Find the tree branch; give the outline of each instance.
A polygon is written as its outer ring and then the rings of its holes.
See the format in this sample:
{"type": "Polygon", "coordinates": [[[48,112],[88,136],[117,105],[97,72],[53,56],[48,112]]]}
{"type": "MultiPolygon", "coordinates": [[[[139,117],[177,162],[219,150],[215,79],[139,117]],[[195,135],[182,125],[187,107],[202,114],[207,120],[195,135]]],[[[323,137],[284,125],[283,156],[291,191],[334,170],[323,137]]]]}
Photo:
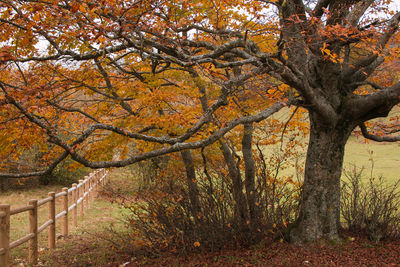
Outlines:
{"type": "MultiPolygon", "coordinates": [[[[374,52],[369,55],[362,58],[343,71],[343,80],[350,82],[360,82],[366,80],[377,67],[384,62],[384,57],[379,55],[377,52],[374,52]]],[[[398,29],[400,21],[400,12],[397,12],[390,20],[387,28],[384,33],[380,39],[378,44],[376,48],[378,50],[382,50],[387,44],[391,38],[396,32],[398,29]]]]}
{"type": "Polygon", "coordinates": [[[247,116],[232,120],[208,137],[200,141],[196,141],[185,143],[177,143],[170,146],[136,155],[124,160],[110,161],[97,161],[99,162],[88,160],[81,156],[74,151],[71,146],[64,144],[56,144],[70,152],[72,158],[76,161],[87,167],[94,168],[123,167],[147,159],[188,149],[193,149],[205,147],[215,142],[225,135],[228,132],[240,124],[255,122],[259,122],[267,118],[281,109],[290,103],[278,102],[271,107],[255,115],[247,116]]]}
{"type": "Polygon", "coordinates": [[[41,176],[49,174],[55,169],[58,164],[68,157],[69,153],[70,152],[66,151],[56,159],[48,166],[47,166],[45,170],[31,172],[25,173],[0,173],[0,178],[21,178],[30,177],[41,176]]]}
{"type": "Polygon", "coordinates": [[[324,8],[325,10],[328,6],[332,1],[333,0],[319,0],[316,5],[313,11],[314,16],[317,16],[315,17],[320,18],[324,13],[324,8]]]}
{"type": "Polygon", "coordinates": [[[355,96],[350,96],[349,100],[345,102],[343,108],[347,110],[346,115],[362,122],[366,121],[373,118],[379,117],[383,117],[387,116],[390,111],[394,106],[400,102],[400,81],[391,87],[384,89],[372,94],[367,95],[355,96]]]}
{"type": "Polygon", "coordinates": [[[374,1],[375,0],[362,0],[355,4],[351,11],[348,15],[346,19],[353,27],[356,27],[358,25],[359,21],[366,11],[371,5],[374,1]]]}
{"type": "Polygon", "coordinates": [[[366,139],[372,140],[378,142],[395,142],[400,141],[400,135],[398,136],[381,136],[370,134],[367,129],[364,123],[360,124],[359,125],[359,126],[363,135],[366,139]]]}

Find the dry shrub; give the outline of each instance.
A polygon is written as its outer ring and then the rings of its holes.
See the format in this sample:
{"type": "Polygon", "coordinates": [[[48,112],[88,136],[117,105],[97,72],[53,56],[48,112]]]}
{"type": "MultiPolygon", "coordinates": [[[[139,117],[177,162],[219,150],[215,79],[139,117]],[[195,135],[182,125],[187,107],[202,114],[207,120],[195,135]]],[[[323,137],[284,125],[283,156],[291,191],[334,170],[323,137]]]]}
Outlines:
{"type": "Polygon", "coordinates": [[[291,146],[281,151],[274,151],[274,156],[270,157],[266,160],[264,154],[257,144],[259,154],[256,161],[258,166],[257,181],[259,181],[259,191],[258,189],[260,207],[262,212],[263,220],[269,227],[269,231],[272,231],[282,238],[283,232],[286,232],[288,226],[294,223],[297,218],[299,210],[299,202],[303,177],[303,171],[301,167],[299,154],[293,153],[291,146]],[[289,167],[295,167],[296,175],[280,175],[281,171],[289,167]]]}
{"type": "Polygon", "coordinates": [[[350,170],[345,170],[344,173],[347,180],[342,182],[341,193],[341,214],[349,230],[356,233],[365,232],[370,240],[378,242],[383,239],[398,236],[400,228],[400,215],[399,211],[400,203],[400,180],[390,184],[382,178],[382,176],[377,177],[371,176],[367,178],[364,174],[364,168],[358,168],[355,166],[350,170]]]}
{"type": "MultiPolygon", "coordinates": [[[[279,173],[291,159],[284,151],[268,157],[268,162],[261,149],[255,156],[257,170],[255,178],[256,184],[256,207],[252,207],[258,211],[258,217],[254,219],[255,223],[248,221],[249,226],[247,232],[243,232],[243,226],[239,222],[235,208],[236,202],[232,190],[233,185],[226,167],[218,156],[218,151],[211,148],[200,151],[193,151],[193,158],[196,169],[196,181],[200,209],[198,213],[194,213],[183,163],[178,154],[171,155],[168,160],[163,159],[163,168],[157,171],[158,177],[145,177],[152,174],[144,163],[135,166],[142,171],[139,181],[153,181],[140,189],[130,200],[124,199],[123,203],[128,212],[126,219],[126,224],[129,229],[128,233],[121,237],[125,240],[120,248],[123,252],[135,253],[158,254],[164,250],[185,254],[189,252],[206,250],[213,251],[226,247],[246,246],[257,243],[267,234],[275,234],[280,238],[281,234],[295,219],[297,215],[301,183],[292,176],[284,176],[279,173]]],[[[153,165],[152,161],[146,164],[153,165]]]]}
{"type": "Polygon", "coordinates": [[[178,160],[171,160],[169,168],[164,169],[156,179],[151,186],[136,193],[136,200],[132,202],[125,201],[125,206],[130,212],[127,218],[127,224],[131,230],[128,243],[133,244],[129,249],[144,250],[152,254],[167,248],[171,251],[176,251],[181,253],[206,248],[211,249],[218,249],[235,239],[235,234],[238,235],[238,230],[232,217],[234,208],[229,183],[225,177],[213,177],[211,181],[199,175],[197,181],[201,209],[199,214],[194,214],[192,208],[182,166],[178,160]]]}

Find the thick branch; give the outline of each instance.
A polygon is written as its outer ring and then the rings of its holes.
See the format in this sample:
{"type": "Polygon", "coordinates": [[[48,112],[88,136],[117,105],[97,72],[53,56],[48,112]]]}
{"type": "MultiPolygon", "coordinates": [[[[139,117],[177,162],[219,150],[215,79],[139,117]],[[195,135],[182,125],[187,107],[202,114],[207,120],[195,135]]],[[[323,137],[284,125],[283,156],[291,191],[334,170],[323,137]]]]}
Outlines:
{"type": "Polygon", "coordinates": [[[359,1],[352,9],[350,13],[347,17],[347,21],[354,27],[355,27],[358,25],[359,21],[366,11],[371,5],[374,1],[375,0],[361,0],[363,1],[359,1]]]}
{"type": "Polygon", "coordinates": [[[324,118],[325,121],[329,124],[335,124],[337,119],[337,115],[335,111],[331,105],[327,102],[324,96],[320,94],[317,90],[309,85],[306,75],[302,72],[297,69],[293,64],[289,64],[290,67],[286,67],[271,59],[267,62],[272,68],[276,74],[280,76],[286,83],[294,88],[301,94],[305,101],[308,106],[313,109],[324,118]]]}
{"type": "Polygon", "coordinates": [[[390,111],[394,106],[400,102],[400,82],[391,87],[383,89],[378,92],[372,94],[359,96],[352,96],[345,104],[344,109],[347,110],[346,116],[350,117],[361,122],[363,122],[374,118],[387,116],[390,111]]]}
{"type": "Polygon", "coordinates": [[[328,6],[331,2],[334,2],[331,0],[319,0],[315,7],[313,12],[315,17],[320,18],[324,13],[324,11],[328,6]]]}
{"type": "Polygon", "coordinates": [[[370,134],[367,129],[364,123],[363,123],[359,125],[359,126],[364,137],[371,140],[378,142],[395,142],[400,141],[400,135],[398,136],[381,136],[370,134]]]}

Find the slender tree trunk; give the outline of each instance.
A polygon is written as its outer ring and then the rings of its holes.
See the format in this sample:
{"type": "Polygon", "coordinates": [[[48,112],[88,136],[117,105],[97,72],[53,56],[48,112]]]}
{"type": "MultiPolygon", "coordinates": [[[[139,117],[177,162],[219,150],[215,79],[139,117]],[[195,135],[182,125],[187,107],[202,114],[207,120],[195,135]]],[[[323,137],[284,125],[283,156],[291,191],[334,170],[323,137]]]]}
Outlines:
{"type": "Polygon", "coordinates": [[[226,143],[220,140],[221,148],[223,153],[224,159],[227,165],[229,174],[232,180],[232,191],[235,203],[235,216],[239,225],[242,236],[242,238],[247,239],[249,238],[250,231],[249,226],[249,218],[247,206],[246,198],[243,192],[243,183],[241,177],[240,171],[235,162],[234,158],[230,149],[226,143]]]}
{"type": "Polygon", "coordinates": [[[255,164],[252,151],[252,143],[253,125],[250,123],[244,125],[244,128],[242,142],[242,152],[245,165],[245,186],[248,206],[250,221],[250,226],[255,233],[260,226],[260,221],[259,210],[256,205],[257,199],[257,193],[255,189],[255,164]]]}
{"type": "Polygon", "coordinates": [[[0,191],[7,191],[8,189],[9,183],[9,179],[5,178],[0,178],[0,191]]]}
{"type": "Polygon", "coordinates": [[[181,154],[184,164],[186,172],[186,178],[187,180],[189,197],[191,205],[191,210],[196,222],[200,221],[199,217],[201,213],[201,210],[199,198],[199,191],[196,180],[196,175],[193,161],[192,157],[191,152],[190,150],[185,150],[181,152],[181,154]]]}
{"type": "Polygon", "coordinates": [[[345,145],[354,127],[353,123],[346,121],[339,121],[335,127],[328,126],[316,115],[310,112],[310,122],[311,130],[305,169],[305,178],[302,190],[302,195],[300,205],[300,214],[298,219],[290,233],[291,242],[297,243],[310,242],[322,238],[333,240],[339,239],[338,230],[340,226],[340,180],[342,169],[345,145]]]}

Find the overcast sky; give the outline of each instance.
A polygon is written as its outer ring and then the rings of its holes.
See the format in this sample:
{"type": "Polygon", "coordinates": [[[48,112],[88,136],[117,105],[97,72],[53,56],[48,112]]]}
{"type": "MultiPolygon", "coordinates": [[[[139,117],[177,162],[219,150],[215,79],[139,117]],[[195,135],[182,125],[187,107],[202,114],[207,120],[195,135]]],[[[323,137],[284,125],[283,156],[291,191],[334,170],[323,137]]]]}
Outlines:
{"type": "Polygon", "coordinates": [[[394,0],[393,2],[392,0],[391,7],[393,7],[395,11],[400,11],[400,0],[394,0]]]}

